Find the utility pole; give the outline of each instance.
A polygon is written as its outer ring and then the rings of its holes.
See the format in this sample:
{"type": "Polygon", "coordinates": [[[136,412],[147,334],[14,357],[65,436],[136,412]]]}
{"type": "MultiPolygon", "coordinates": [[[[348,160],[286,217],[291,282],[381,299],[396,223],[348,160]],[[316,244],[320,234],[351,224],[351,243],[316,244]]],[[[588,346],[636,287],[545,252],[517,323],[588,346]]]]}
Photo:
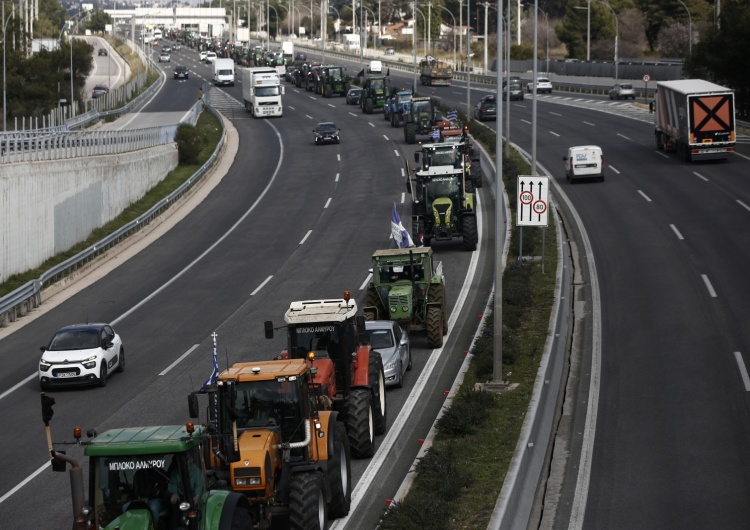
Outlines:
{"type": "Polygon", "coordinates": [[[427,33],[428,51],[430,55],[431,55],[433,51],[431,45],[431,12],[432,2],[428,2],[428,26],[427,33]]]}
{"type": "Polygon", "coordinates": [[[489,2],[485,2],[484,5],[485,9],[484,20],[484,66],[483,71],[484,75],[487,75],[488,67],[488,14],[489,2]]]}

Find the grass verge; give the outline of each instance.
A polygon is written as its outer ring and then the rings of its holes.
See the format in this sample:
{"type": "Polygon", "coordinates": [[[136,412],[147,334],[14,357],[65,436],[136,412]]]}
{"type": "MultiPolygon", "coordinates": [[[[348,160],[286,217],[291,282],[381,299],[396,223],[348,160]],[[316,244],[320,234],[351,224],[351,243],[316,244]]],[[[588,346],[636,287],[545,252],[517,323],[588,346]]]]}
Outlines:
{"type": "Polygon", "coordinates": [[[141,215],[181,185],[201,167],[211,156],[221,138],[221,125],[215,117],[209,112],[202,112],[195,127],[197,135],[201,140],[201,148],[195,163],[189,164],[181,164],[171,172],[160,182],[138,201],[132,204],[117,217],[101,227],[91,232],[86,239],[66,251],[48,259],[35,269],[9,277],[7,281],[0,285],[0,297],[5,296],[29,281],[40,277],[42,273],[70,258],[141,215]]]}
{"type": "MultiPolygon", "coordinates": [[[[486,317],[486,327],[472,349],[473,360],[452,406],[437,423],[437,434],[431,446],[417,464],[417,474],[411,490],[401,502],[393,504],[385,513],[380,526],[381,530],[415,530],[419,529],[444,530],[486,528],[509,468],[529,404],[548,334],[549,321],[554,300],[558,254],[556,228],[553,224],[547,229],[545,251],[545,273],[537,260],[519,260],[519,230],[512,230],[508,265],[503,275],[502,326],[503,369],[504,380],[519,385],[514,391],[496,395],[475,388],[476,384],[491,380],[493,376],[493,339],[497,324],[491,316],[486,317]]],[[[530,167],[516,152],[502,161],[504,182],[511,204],[510,220],[515,219],[516,176],[529,173],[530,167]]],[[[471,133],[493,156],[495,149],[495,132],[473,121],[470,126],[471,133]]],[[[523,248],[525,256],[541,253],[542,229],[526,229],[523,234],[523,248]]]]}

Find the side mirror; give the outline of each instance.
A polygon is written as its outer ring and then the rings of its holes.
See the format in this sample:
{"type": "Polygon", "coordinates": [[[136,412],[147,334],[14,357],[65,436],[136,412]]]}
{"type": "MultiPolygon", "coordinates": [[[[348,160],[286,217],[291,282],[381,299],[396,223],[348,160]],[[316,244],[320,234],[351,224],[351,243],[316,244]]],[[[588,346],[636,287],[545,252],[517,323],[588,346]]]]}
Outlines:
{"type": "Polygon", "coordinates": [[[188,394],[188,405],[189,417],[195,419],[199,418],[199,409],[200,411],[198,397],[195,393],[188,394]]]}
{"type": "Polygon", "coordinates": [[[568,156],[566,155],[567,156],[563,156],[562,159],[563,161],[567,161],[568,160],[568,156]]]}
{"type": "Polygon", "coordinates": [[[265,321],[264,324],[265,337],[268,339],[272,339],[274,335],[274,330],[272,321],[265,321]]]}
{"type": "Polygon", "coordinates": [[[40,349],[40,351],[44,352],[47,351],[47,346],[41,346],[40,349]]]}

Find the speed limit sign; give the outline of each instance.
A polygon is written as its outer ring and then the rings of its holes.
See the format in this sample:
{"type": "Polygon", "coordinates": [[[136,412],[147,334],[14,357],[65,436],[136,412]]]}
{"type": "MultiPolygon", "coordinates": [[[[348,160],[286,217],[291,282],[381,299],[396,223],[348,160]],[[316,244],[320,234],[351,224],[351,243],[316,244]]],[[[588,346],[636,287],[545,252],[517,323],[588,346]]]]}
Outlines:
{"type": "Polygon", "coordinates": [[[642,80],[646,83],[648,83],[650,80],[651,79],[649,74],[644,74],[642,80]]]}
{"type": "Polygon", "coordinates": [[[517,217],[517,226],[548,226],[549,208],[549,177],[533,175],[519,175],[517,188],[518,192],[517,217]]]}

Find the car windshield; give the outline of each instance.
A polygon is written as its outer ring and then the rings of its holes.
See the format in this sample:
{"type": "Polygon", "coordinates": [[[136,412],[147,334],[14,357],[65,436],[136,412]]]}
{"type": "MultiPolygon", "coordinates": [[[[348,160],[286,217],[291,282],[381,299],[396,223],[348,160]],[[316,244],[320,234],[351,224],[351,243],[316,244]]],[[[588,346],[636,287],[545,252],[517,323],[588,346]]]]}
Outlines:
{"type": "Polygon", "coordinates": [[[412,98],[411,94],[397,94],[397,102],[400,103],[409,102],[412,98]]]}
{"type": "Polygon", "coordinates": [[[63,331],[57,333],[53,338],[48,348],[51,351],[66,351],[92,349],[99,347],[99,331],[95,329],[87,330],[63,331]]]}
{"type": "Polygon", "coordinates": [[[370,85],[372,89],[377,90],[383,90],[384,84],[384,83],[383,79],[373,79],[375,80],[371,80],[370,85]]]}
{"type": "Polygon", "coordinates": [[[428,204],[432,204],[433,200],[443,197],[455,197],[458,192],[458,183],[456,178],[437,178],[431,180],[425,188],[425,193],[428,204]]]}
{"type": "Polygon", "coordinates": [[[280,90],[278,86],[273,86],[269,87],[256,87],[255,92],[256,96],[274,96],[280,94],[280,90]]]}
{"type": "Polygon", "coordinates": [[[452,147],[450,148],[446,148],[430,150],[428,154],[429,163],[436,166],[443,165],[459,166],[460,163],[457,150],[452,147]]]}
{"type": "Polygon", "coordinates": [[[621,88],[627,90],[632,90],[633,88],[634,87],[630,84],[624,84],[620,85],[621,88]]]}
{"type": "Polygon", "coordinates": [[[520,91],[521,89],[520,85],[514,84],[515,85],[510,85],[509,91],[520,91]]]}
{"type": "Polygon", "coordinates": [[[336,68],[334,69],[330,69],[329,72],[332,79],[337,80],[341,79],[341,70],[340,68],[336,68]]]}
{"type": "Polygon", "coordinates": [[[339,326],[328,324],[314,325],[302,325],[289,329],[291,345],[290,345],[293,357],[306,356],[307,352],[314,351],[318,357],[329,357],[333,359],[341,359],[342,355],[341,339],[339,335],[339,326]]]}
{"type": "Polygon", "coordinates": [[[390,348],[394,346],[394,343],[392,333],[387,329],[373,329],[367,331],[372,348],[376,349],[379,348],[390,348]]]}
{"type": "Polygon", "coordinates": [[[322,124],[319,124],[316,128],[317,132],[324,133],[328,133],[335,132],[336,128],[335,124],[331,123],[326,123],[322,124]]]}

